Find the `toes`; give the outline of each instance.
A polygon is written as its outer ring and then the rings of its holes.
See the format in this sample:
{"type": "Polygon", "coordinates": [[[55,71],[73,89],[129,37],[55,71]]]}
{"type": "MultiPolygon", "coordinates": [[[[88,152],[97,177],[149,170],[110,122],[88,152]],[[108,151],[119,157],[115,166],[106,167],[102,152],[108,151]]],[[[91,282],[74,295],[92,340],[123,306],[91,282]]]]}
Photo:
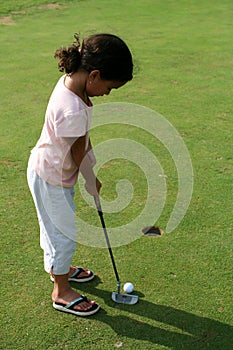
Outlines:
{"type": "Polygon", "coordinates": [[[77,307],[78,310],[87,310],[91,309],[91,308],[95,302],[93,301],[87,301],[89,302],[84,302],[80,303],[77,307]]]}
{"type": "Polygon", "coordinates": [[[81,268],[85,271],[80,274],[81,276],[85,276],[85,275],[89,276],[91,272],[89,269],[83,267],[81,268]]]}
{"type": "MultiPolygon", "coordinates": [[[[82,267],[81,267],[84,271],[79,274],[79,277],[86,277],[90,276],[91,272],[89,269],[82,267]]],[[[70,275],[72,275],[77,269],[77,267],[75,266],[71,266],[70,271],[70,275]]]]}

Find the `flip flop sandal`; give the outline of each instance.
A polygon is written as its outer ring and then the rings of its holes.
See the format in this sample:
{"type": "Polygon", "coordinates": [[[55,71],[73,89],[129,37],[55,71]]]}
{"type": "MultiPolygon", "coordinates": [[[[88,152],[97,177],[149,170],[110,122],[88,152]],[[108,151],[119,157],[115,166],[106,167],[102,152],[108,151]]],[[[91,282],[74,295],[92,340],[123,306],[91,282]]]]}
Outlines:
{"type": "Polygon", "coordinates": [[[57,310],[59,311],[73,314],[77,316],[81,316],[83,317],[92,315],[98,312],[100,308],[100,307],[97,303],[93,304],[91,308],[87,310],[78,310],[74,309],[74,306],[79,304],[83,302],[83,301],[87,301],[88,303],[88,299],[84,296],[82,294],[79,298],[75,299],[70,303],[69,304],[65,304],[61,303],[53,302],[53,307],[57,310]]]}
{"type": "MultiPolygon", "coordinates": [[[[82,267],[78,267],[77,265],[76,269],[73,274],[68,277],[68,281],[71,282],[77,282],[79,283],[91,281],[94,277],[94,272],[90,270],[90,272],[89,276],[85,276],[79,277],[80,274],[85,271],[82,267]]],[[[54,281],[54,279],[52,275],[50,275],[50,279],[53,283],[54,281]]]]}

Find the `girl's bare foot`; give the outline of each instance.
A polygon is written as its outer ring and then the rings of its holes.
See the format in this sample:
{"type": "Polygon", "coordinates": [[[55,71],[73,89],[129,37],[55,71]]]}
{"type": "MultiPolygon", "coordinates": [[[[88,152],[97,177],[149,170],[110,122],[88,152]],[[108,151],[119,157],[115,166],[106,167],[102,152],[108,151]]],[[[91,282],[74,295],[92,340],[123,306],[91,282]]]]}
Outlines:
{"type": "MultiPolygon", "coordinates": [[[[71,266],[68,275],[68,280],[71,282],[87,282],[91,281],[94,277],[95,276],[93,272],[93,271],[90,270],[86,268],[82,267],[75,266],[71,266]]],[[[52,282],[54,282],[54,278],[52,269],[51,268],[50,274],[50,278],[52,282]]]]}
{"type": "MultiPolygon", "coordinates": [[[[81,295],[69,287],[69,289],[63,291],[63,293],[59,295],[57,293],[55,289],[52,294],[52,298],[53,302],[61,304],[67,305],[73,301],[74,300],[80,297],[81,295]]],[[[83,301],[77,305],[76,304],[73,308],[74,310],[85,311],[91,309],[95,302],[90,300],[86,300],[88,301],[83,301]]]]}
{"type": "MultiPolygon", "coordinates": [[[[88,277],[92,274],[91,270],[88,269],[83,267],[79,267],[83,270],[80,274],[79,272],[79,277],[88,277]]],[[[77,266],[73,266],[73,264],[70,268],[69,274],[69,278],[72,274],[74,274],[77,269],[77,266]]]]}
{"type": "Polygon", "coordinates": [[[53,275],[54,281],[54,288],[52,294],[53,306],[58,310],[71,313],[76,314],[80,316],[88,316],[98,311],[100,306],[93,301],[92,301],[82,296],[70,287],[68,280],[69,273],[63,275],[53,275]]]}

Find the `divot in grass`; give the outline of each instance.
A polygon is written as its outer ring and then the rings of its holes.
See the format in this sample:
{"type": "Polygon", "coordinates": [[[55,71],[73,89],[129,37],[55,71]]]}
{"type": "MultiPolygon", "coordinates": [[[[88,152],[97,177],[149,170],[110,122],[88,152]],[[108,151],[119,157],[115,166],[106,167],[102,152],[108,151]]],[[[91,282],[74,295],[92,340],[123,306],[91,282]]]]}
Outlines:
{"type": "Polygon", "coordinates": [[[4,17],[0,17],[0,25],[7,25],[11,26],[12,25],[16,25],[16,23],[13,19],[12,16],[2,16],[4,17]]]}

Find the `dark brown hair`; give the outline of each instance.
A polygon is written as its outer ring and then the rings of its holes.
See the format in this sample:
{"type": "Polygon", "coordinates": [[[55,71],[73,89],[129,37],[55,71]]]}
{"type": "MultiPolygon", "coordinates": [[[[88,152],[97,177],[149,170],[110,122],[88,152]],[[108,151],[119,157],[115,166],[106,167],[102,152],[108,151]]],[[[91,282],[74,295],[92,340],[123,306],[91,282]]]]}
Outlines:
{"type": "Polygon", "coordinates": [[[131,52],[123,40],[112,34],[99,34],[93,35],[83,40],[82,45],[80,45],[79,35],[75,34],[75,43],[67,48],[59,48],[55,53],[54,57],[59,59],[58,67],[60,71],[68,73],[74,73],[80,68],[84,69],[89,73],[94,70],[100,70],[100,77],[105,80],[124,82],[130,81],[133,77],[133,65],[131,52]]]}

